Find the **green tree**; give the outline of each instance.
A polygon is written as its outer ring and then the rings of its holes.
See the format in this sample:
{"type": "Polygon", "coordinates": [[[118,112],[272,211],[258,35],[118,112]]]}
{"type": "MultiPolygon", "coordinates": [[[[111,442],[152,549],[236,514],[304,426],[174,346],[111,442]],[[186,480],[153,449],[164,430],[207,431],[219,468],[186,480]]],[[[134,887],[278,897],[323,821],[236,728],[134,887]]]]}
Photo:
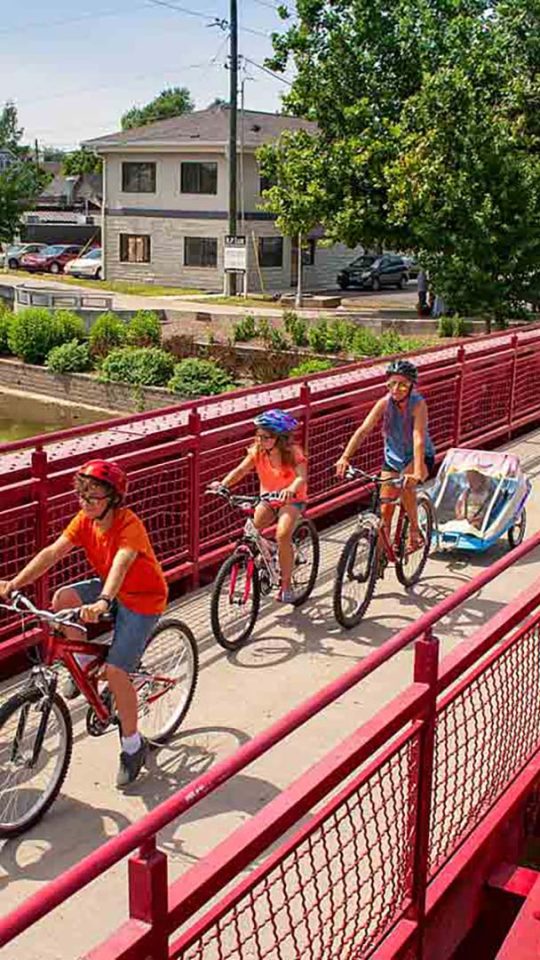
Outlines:
{"type": "Polygon", "coordinates": [[[41,192],[50,178],[31,157],[29,148],[20,142],[24,131],[18,125],[17,111],[13,103],[7,102],[0,114],[0,146],[10,150],[14,158],[13,162],[0,173],[0,242],[10,242],[18,231],[23,211],[31,208],[36,198],[41,192]]]}
{"type": "Polygon", "coordinates": [[[65,155],[62,164],[63,173],[68,176],[82,175],[88,172],[88,174],[101,172],[102,166],[102,159],[93,152],[81,149],[65,155]]]}
{"type": "Polygon", "coordinates": [[[287,209],[301,203],[292,173],[300,166],[317,200],[318,215],[329,239],[415,251],[430,271],[436,287],[454,308],[482,310],[498,318],[516,307],[538,283],[540,255],[540,0],[503,0],[495,4],[488,0],[353,0],[297,0],[297,17],[284,34],[274,37],[275,54],[268,66],[280,72],[293,60],[298,74],[284,105],[288,111],[317,121],[317,129],[309,134],[297,133],[262,153],[265,172],[275,165],[282,172],[277,184],[264,198],[284,222],[287,209]]]}
{"type": "Polygon", "coordinates": [[[193,110],[194,106],[189,90],[185,87],[176,87],[165,89],[155,98],[143,107],[134,106],[121,117],[121,128],[125,130],[182,115],[193,110]]]}

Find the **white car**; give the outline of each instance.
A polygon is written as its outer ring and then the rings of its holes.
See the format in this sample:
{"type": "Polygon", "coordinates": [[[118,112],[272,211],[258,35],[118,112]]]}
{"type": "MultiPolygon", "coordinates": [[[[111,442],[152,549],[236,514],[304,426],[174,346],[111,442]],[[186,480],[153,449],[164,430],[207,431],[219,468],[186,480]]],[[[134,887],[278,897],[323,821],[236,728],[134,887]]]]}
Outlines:
{"type": "Polygon", "coordinates": [[[81,257],[72,260],[65,266],[64,273],[70,276],[84,278],[90,278],[100,280],[102,275],[102,252],[101,248],[93,248],[81,257]]]}

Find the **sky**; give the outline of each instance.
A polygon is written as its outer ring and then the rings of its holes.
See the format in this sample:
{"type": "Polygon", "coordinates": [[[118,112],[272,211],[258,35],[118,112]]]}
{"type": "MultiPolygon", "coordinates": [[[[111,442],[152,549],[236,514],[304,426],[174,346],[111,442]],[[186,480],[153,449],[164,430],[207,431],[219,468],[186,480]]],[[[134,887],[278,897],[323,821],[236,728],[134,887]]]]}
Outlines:
{"type": "MultiPolygon", "coordinates": [[[[228,0],[184,0],[155,0],[81,0],[78,5],[69,0],[25,0],[25,4],[11,4],[3,10],[0,25],[0,107],[6,100],[14,100],[24,132],[23,142],[67,149],[76,148],[81,141],[119,130],[121,114],[134,105],[144,105],[167,86],[187,86],[198,110],[207,106],[216,97],[228,99],[229,74],[225,67],[228,49],[227,34],[212,21],[228,17],[228,0]]],[[[239,52],[261,65],[271,52],[270,32],[284,29],[273,0],[238,0],[240,29],[239,52]]],[[[277,112],[287,85],[250,64],[245,64],[245,108],[277,112]]]]}

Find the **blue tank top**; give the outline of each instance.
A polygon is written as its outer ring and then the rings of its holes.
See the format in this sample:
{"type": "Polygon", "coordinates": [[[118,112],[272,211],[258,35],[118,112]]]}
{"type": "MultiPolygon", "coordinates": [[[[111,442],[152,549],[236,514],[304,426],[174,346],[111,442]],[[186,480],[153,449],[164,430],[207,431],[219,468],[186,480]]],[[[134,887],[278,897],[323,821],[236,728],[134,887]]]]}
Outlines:
{"type": "MultiPolygon", "coordinates": [[[[384,462],[388,468],[400,472],[413,460],[414,453],[413,440],[413,412],[416,406],[424,398],[418,393],[411,391],[403,415],[399,410],[393,399],[389,397],[384,414],[383,423],[384,451],[384,462]]],[[[435,452],[434,446],[427,430],[425,441],[425,457],[433,457],[435,452]]]]}

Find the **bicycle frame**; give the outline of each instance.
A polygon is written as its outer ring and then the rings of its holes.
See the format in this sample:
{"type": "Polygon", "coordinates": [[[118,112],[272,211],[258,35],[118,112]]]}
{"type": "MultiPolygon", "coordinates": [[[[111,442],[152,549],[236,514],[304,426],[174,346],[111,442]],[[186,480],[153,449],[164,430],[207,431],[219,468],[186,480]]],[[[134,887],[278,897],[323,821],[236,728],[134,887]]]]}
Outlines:
{"type": "MultiPolygon", "coordinates": [[[[351,477],[361,476],[369,480],[374,487],[369,510],[377,519],[378,536],[380,543],[389,563],[394,564],[398,561],[397,551],[401,540],[403,526],[406,516],[406,512],[400,499],[387,497],[381,497],[381,488],[385,484],[403,488],[402,478],[390,478],[383,480],[377,476],[372,476],[356,468],[349,468],[351,477]],[[382,503],[392,503],[399,507],[398,517],[393,537],[382,522],[381,513],[381,507],[382,503]]],[[[359,520],[363,514],[359,513],[359,520]]]]}

